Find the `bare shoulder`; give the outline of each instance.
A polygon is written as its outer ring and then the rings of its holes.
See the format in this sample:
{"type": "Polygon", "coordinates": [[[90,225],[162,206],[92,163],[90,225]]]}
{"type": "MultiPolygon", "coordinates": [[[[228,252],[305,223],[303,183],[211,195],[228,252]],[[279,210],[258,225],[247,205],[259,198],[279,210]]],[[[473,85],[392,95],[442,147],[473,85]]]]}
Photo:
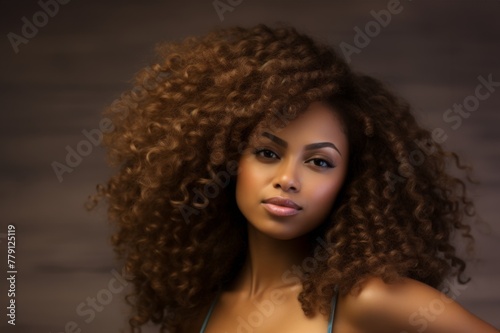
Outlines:
{"type": "Polygon", "coordinates": [[[359,292],[355,294],[349,294],[341,298],[339,305],[343,307],[342,312],[346,321],[361,332],[382,332],[395,331],[439,333],[454,332],[458,333],[475,332],[493,333],[498,331],[493,327],[466,310],[455,301],[439,291],[425,284],[415,280],[406,278],[394,283],[389,284],[378,278],[370,278],[363,283],[359,292]]]}

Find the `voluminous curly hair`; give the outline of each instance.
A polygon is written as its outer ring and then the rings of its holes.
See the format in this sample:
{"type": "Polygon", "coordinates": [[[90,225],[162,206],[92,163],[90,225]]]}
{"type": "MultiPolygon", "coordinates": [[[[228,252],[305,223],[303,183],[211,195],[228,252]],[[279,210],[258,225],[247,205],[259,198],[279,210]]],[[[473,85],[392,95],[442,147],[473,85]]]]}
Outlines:
{"type": "Polygon", "coordinates": [[[316,101],[327,103],[340,113],[347,131],[351,154],[347,179],[327,221],[316,231],[323,244],[318,253],[328,259],[317,262],[317,268],[300,277],[303,287],[299,300],[306,315],[328,312],[335,287],[342,294],[357,290],[364,279],[375,276],[389,282],[406,276],[438,288],[449,274],[464,283],[465,262],[456,255],[451,239],[454,230],[471,239],[464,217],[474,215],[473,203],[467,198],[464,181],[447,173],[448,160],[459,169],[465,169],[455,154],[446,152],[433,140],[430,132],[420,127],[410,112],[408,104],[387,90],[380,81],[354,72],[330,47],[321,44],[289,27],[272,28],[259,24],[252,28],[221,29],[199,38],[189,38],[177,43],[166,43],[158,46],[158,62],[136,75],[134,88],[126,92],[106,110],[105,115],[114,123],[114,131],[103,136],[110,162],[119,170],[88,201],[95,205],[102,197],[109,203],[108,216],[117,229],[111,240],[117,253],[123,259],[135,289],[127,298],[134,310],[129,323],[134,331],[147,322],[160,323],[162,330],[181,331],[182,324],[207,306],[221,287],[232,281],[240,269],[247,250],[246,222],[236,206],[234,192],[239,157],[251,135],[259,127],[283,127],[316,101]]]}

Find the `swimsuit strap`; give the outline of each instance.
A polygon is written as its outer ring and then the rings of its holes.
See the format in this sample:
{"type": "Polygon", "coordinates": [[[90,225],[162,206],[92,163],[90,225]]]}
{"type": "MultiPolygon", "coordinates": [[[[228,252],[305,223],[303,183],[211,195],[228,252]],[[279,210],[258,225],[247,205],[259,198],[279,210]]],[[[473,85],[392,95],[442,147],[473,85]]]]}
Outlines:
{"type": "Polygon", "coordinates": [[[219,290],[217,294],[217,295],[213,301],[205,319],[201,329],[200,332],[200,333],[204,333],[205,330],[209,320],[212,312],[219,297],[221,291],[219,290]]]}
{"type": "Polygon", "coordinates": [[[328,331],[326,332],[330,333],[332,332],[334,317],[336,306],[338,294],[337,290],[335,290],[335,293],[333,298],[331,308],[332,306],[330,317],[328,327],[328,331]]]}

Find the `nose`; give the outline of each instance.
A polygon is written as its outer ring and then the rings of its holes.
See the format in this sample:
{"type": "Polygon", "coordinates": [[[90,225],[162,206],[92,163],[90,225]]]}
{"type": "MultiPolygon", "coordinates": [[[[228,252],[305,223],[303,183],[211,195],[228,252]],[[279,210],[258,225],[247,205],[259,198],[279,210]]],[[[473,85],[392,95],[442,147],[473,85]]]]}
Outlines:
{"type": "Polygon", "coordinates": [[[292,159],[284,160],[280,164],[275,177],[273,181],[273,187],[276,188],[281,189],[286,192],[299,192],[301,188],[300,178],[298,172],[298,167],[292,159]]]}

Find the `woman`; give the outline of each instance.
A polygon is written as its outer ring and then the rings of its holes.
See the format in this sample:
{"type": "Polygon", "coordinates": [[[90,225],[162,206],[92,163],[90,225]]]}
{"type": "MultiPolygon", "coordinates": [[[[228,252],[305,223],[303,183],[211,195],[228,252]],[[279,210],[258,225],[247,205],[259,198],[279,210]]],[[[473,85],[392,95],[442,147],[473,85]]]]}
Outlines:
{"type": "Polygon", "coordinates": [[[464,181],[449,175],[444,165],[450,157],[464,171],[455,154],[445,152],[428,131],[418,127],[406,103],[384,88],[378,80],[354,73],[333,50],[290,28],[271,28],[261,25],[250,29],[236,28],[216,31],[205,36],[159,46],[159,62],[137,75],[135,88],[121,96],[106,112],[116,129],[104,138],[112,164],[120,168],[105,186],[99,186],[94,202],[104,196],[109,204],[109,218],[118,227],[112,242],[125,264],[136,290],[128,299],[134,311],[129,322],[133,331],[150,321],[172,332],[411,332],[497,332],[494,328],[471,314],[451,300],[459,295],[446,296],[436,289],[450,287],[446,277],[452,276],[464,285],[465,262],[457,256],[449,238],[456,231],[471,240],[465,217],[474,215],[473,205],[466,195],[464,181]]]}

